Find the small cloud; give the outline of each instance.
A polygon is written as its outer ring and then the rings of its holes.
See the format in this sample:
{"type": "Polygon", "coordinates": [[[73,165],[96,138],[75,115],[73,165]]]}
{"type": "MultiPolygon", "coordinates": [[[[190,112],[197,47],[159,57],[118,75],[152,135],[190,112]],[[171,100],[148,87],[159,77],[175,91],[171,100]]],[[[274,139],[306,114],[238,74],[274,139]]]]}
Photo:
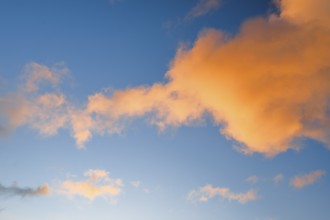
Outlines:
{"type": "Polygon", "coordinates": [[[212,185],[208,184],[196,190],[192,190],[188,195],[188,199],[191,201],[207,202],[210,199],[216,196],[218,196],[225,199],[230,200],[238,201],[240,203],[244,203],[255,200],[257,199],[257,195],[255,191],[254,190],[250,190],[244,193],[235,193],[233,192],[228,188],[213,187],[212,185]]]}
{"type": "Polygon", "coordinates": [[[8,187],[1,184],[0,185],[0,196],[18,196],[22,197],[41,196],[48,195],[50,192],[50,190],[47,184],[42,185],[36,188],[26,187],[20,187],[15,184],[12,185],[8,187]]]}
{"type": "Polygon", "coordinates": [[[197,5],[194,6],[186,16],[185,19],[187,21],[191,20],[195,18],[203,16],[209,13],[210,11],[218,9],[220,6],[220,0],[199,0],[197,4],[197,5]]]}
{"type": "Polygon", "coordinates": [[[148,194],[149,192],[150,194],[150,190],[148,188],[144,188],[143,191],[148,194]]]}
{"type": "Polygon", "coordinates": [[[299,176],[295,176],[290,182],[291,185],[296,188],[302,188],[308,185],[310,185],[317,181],[319,179],[323,176],[324,176],[326,172],[322,170],[316,170],[307,174],[299,176]]]}
{"type": "Polygon", "coordinates": [[[98,197],[111,198],[116,197],[120,195],[122,191],[121,189],[123,184],[121,179],[111,179],[109,176],[109,172],[104,170],[94,170],[90,169],[83,174],[87,179],[83,181],[74,181],[68,180],[62,182],[60,192],[66,195],[71,196],[79,196],[84,197],[90,200],[93,200],[98,197]]]}
{"type": "Polygon", "coordinates": [[[131,184],[134,188],[139,188],[141,184],[141,182],[139,181],[132,181],[131,184]]]}
{"type": "Polygon", "coordinates": [[[277,184],[278,183],[282,181],[284,177],[282,173],[277,174],[275,177],[274,175],[273,182],[277,184]]]}
{"type": "Polygon", "coordinates": [[[249,183],[254,184],[260,179],[258,177],[254,175],[255,176],[250,176],[245,180],[249,183]]]}
{"type": "Polygon", "coordinates": [[[39,90],[41,85],[47,83],[51,84],[55,88],[59,83],[64,75],[68,74],[69,70],[66,68],[64,68],[62,64],[57,64],[50,68],[46,66],[33,62],[25,66],[24,74],[25,84],[23,85],[23,89],[24,91],[29,93],[34,92],[39,90]]]}

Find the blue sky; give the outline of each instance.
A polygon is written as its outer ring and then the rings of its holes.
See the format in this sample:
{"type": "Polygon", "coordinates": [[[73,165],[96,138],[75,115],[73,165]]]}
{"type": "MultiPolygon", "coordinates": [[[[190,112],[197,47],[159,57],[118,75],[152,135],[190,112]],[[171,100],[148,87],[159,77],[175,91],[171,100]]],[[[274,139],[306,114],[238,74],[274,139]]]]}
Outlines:
{"type": "Polygon", "coordinates": [[[66,220],[77,219],[113,219],[117,220],[142,219],[209,219],[249,219],[253,220],[308,219],[329,219],[328,205],[330,201],[329,181],[330,131],[329,99],[330,95],[329,74],[330,17],[327,12],[330,6],[326,0],[284,0],[276,2],[263,0],[201,0],[179,1],[86,0],[78,1],[5,0],[0,2],[0,152],[0,219],[11,220],[34,219],[66,220]]]}

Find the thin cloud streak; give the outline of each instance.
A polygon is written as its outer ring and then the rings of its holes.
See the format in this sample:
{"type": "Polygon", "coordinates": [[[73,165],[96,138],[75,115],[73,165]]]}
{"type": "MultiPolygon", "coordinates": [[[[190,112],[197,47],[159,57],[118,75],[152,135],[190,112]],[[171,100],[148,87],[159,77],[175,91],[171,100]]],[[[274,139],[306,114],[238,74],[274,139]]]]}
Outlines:
{"type": "Polygon", "coordinates": [[[185,17],[184,20],[187,21],[191,20],[195,18],[203,16],[209,13],[210,11],[215,10],[219,8],[221,4],[221,1],[219,0],[199,0],[198,2],[185,17]]]}
{"type": "Polygon", "coordinates": [[[307,174],[299,176],[295,176],[295,177],[291,179],[290,184],[294,187],[299,189],[312,184],[316,182],[318,180],[327,173],[323,170],[316,170],[307,174]]]}
{"type": "Polygon", "coordinates": [[[7,196],[11,197],[13,196],[26,197],[41,196],[48,195],[50,192],[50,190],[47,184],[42,185],[36,188],[26,187],[20,187],[15,184],[11,186],[5,186],[1,184],[0,185],[0,196],[7,196]]]}
{"type": "Polygon", "coordinates": [[[237,201],[240,203],[245,203],[251,201],[256,200],[258,196],[254,190],[250,190],[244,193],[235,193],[233,192],[228,188],[215,187],[209,184],[208,184],[196,190],[192,190],[188,195],[188,199],[191,201],[206,202],[215,197],[218,196],[224,199],[237,201]]]}
{"type": "Polygon", "coordinates": [[[259,178],[258,177],[254,175],[255,176],[250,176],[247,178],[246,179],[247,182],[251,184],[254,184],[258,182],[259,180],[259,178]]]}

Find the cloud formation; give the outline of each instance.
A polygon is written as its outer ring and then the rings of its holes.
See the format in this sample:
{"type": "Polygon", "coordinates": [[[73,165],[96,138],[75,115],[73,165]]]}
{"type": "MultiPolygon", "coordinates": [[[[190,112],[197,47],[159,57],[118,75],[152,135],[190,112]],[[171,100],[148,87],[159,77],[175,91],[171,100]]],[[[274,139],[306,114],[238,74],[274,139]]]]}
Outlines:
{"type": "Polygon", "coordinates": [[[191,201],[207,202],[210,199],[214,197],[219,196],[224,199],[237,201],[241,203],[244,203],[255,200],[257,199],[257,195],[255,191],[251,190],[244,193],[236,193],[232,192],[229,188],[225,188],[215,187],[209,184],[208,184],[196,190],[191,191],[188,195],[188,199],[191,201]]]}
{"type": "Polygon", "coordinates": [[[205,15],[211,11],[216,9],[220,7],[221,1],[219,0],[199,0],[197,4],[192,8],[190,12],[186,15],[185,20],[191,20],[195,18],[200,17],[205,15]]]}
{"type": "MultiPolygon", "coordinates": [[[[220,31],[211,29],[205,30],[200,34],[193,47],[189,49],[183,47],[179,49],[166,75],[169,82],[165,84],[157,83],[149,87],[138,87],[125,90],[117,90],[110,96],[99,93],[89,97],[88,104],[88,111],[98,115],[106,122],[105,127],[112,128],[120,118],[126,118],[147,115],[149,121],[163,128],[167,126],[177,126],[194,122],[202,119],[205,114],[211,115],[215,122],[222,126],[221,133],[227,137],[236,141],[241,145],[241,150],[246,153],[257,152],[271,156],[297,147],[294,142],[295,138],[306,137],[315,139],[329,145],[330,118],[328,113],[330,92],[330,67],[329,63],[330,53],[323,45],[330,45],[330,29],[311,17],[308,22],[301,22],[302,18],[293,16],[289,18],[285,14],[291,13],[293,7],[284,7],[282,3],[280,15],[272,15],[268,18],[256,18],[245,22],[240,32],[232,38],[220,31]]],[[[322,6],[323,0],[310,2],[322,6]]],[[[299,6],[299,1],[287,1],[299,6]]]]}
{"type": "Polygon", "coordinates": [[[83,181],[74,181],[68,180],[61,182],[60,193],[70,196],[79,196],[84,197],[90,200],[94,200],[96,198],[100,197],[113,199],[121,194],[122,190],[122,186],[123,184],[121,179],[111,179],[109,176],[109,172],[104,170],[89,170],[84,173],[84,175],[87,179],[83,181]]]}
{"type": "MultiPolygon", "coordinates": [[[[79,148],[96,133],[118,133],[124,128],[127,121],[137,117],[144,117],[148,122],[157,126],[162,130],[170,126],[178,126],[201,122],[205,115],[209,115],[220,128],[221,134],[236,142],[241,152],[248,153],[258,152],[271,157],[292,148],[299,148],[295,141],[299,138],[311,138],[330,146],[330,117],[329,113],[330,103],[330,52],[326,45],[330,45],[330,37],[329,0],[283,0],[278,3],[280,14],[273,14],[268,17],[259,17],[245,21],[239,33],[231,37],[219,30],[209,29],[202,31],[193,46],[189,48],[183,46],[179,48],[166,75],[167,82],[115,91],[110,94],[102,92],[90,95],[84,107],[75,106],[56,88],[67,69],[62,67],[48,68],[39,64],[30,64],[25,78],[24,91],[6,95],[0,99],[1,130],[11,129],[21,125],[27,124],[47,135],[55,134],[60,128],[69,128],[79,148]],[[42,84],[51,84],[52,91],[41,89],[42,84]]],[[[202,14],[217,5],[220,1],[200,1],[193,14],[202,14]]]]}
{"type": "Polygon", "coordinates": [[[323,176],[325,175],[325,171],[321,170],[316,170],[307,174],[299,176],[294,177],[290,182],[291,185],[296,188],[302,188],[308,185],[310,185],[317,181],[318,180],[323,176]]]}
{"type": "Polygon", "coordinates": [[[0,196],[17,196],[24,197],[41,196],[48,195],[50,192],[50,190],[47,184],[42,185],[36,188],[25,187],[20,187],[15,184],[12,185],[7,187],[1,184],[0,185],[0,196]]]}

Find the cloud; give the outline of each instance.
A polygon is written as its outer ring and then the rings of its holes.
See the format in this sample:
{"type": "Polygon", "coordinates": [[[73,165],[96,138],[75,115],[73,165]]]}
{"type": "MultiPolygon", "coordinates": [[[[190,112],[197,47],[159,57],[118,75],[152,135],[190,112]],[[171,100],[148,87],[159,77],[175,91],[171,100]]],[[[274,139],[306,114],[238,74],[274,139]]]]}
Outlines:
{"type": "Polygon", "coordinates": [[[90,200],[94,200],[96,198],[100,197],[113,199],[121,194],[122,190],[122,179],[111,179],[109,176],[109,172],[104,170],[89,170],[84,173],[84,175],[87,179],[83,181],[76,181],[66,180],[61,183],[60,192],[65,195],[72,196],[79,196],[84,197],[90,200]]]}
{"type": "Polygon", "coordinates": [[[41,196],[48,195],[50,192],[50,190],[47,184],[42,185],[36,188],[25,187],[25,188],[17,186],[18,185],[14,184],[8,187],[1,184],[0,185],[0,196],[17,196],[24,197],[41,196]]]}
{"type": "Polygon", "coordinates": [[[141,186],[141,182],[139,181],[132,181],[131,184],[134,188],[139,188],[141,186]]]}
{"type": "Polygon", "coordinates": [[[195,18],[203,16],[210,12],[210,11],[218,9],[220,7],[221,1],[219,0],[199,0],[197,4],[192,8],[190,12],[186,15],[185,20],[191,20],[195,18]]]}
{"type": "MultiPolygon", "coordinates": [[[[114,91],[110,94],[101,92],[88,96],[87,103],[81,107],[74,105],[56,88],[64,72],[68,71],[65,67],[49,68],[36,64],[30,65],[25,83],[26,91],[34,91],[27,94],[18,92],[0,98],[0,114],[6,123],[0,126],[2,130],[26,124],[38,129],[42,134],[53,135],[61,128],[69,128],[80,149],[96,133],[101,134],[106,133],[111,134],[121,132],[129,121],[137,117],[144,117],[148,122],[157,126],[162,130],[170,126],[174,127],[203,122],[205,115],[209,116],[220,128],[220,133],[235,142],[241,152],[249,154],[255,152],[270,156],[292,149],[300,148],[296,140],[300,138],[310,138],[330,146],[330,117],[329,113],[330,103],[330,51],[323,45],[330,45],[330,22],[328,13],[316,13],[317,9],[330,10],[328,0],[284,0],[278,3],[281,12],[277,15],[273,14],[268,17],[257,17],[244,22],[239,33],[231,37],[219,30],[209,29],[202,31],[192,47],[180,46],[166,74],[166,82],[114,91]],[[39,89],[45,83],[52,85],[53,91],[39,89]]],[[[212,1],[200,1],[199,5],[213,5],[212,1]]]]}
{"type": "Polygon", "coordinates": [[[260,179],[258,177],[254,175],[255,176],[250,176],[245,180],[249,183],[254,184],[260,179]]]}
{"type": "Polygon", "coordinates": [[[65,107],[66,103],[65,96],[59,92],[55,92],[52,90],[58,90],[57,88],[63,76],[68,73],[68,69],[59,65],[55,65],[53,68],[49,68],[43,65],[35,63],[26,65],[23,77],[23,83],[21,84],[16,92],[8,94],[0,98],[0,116],[3,120],[0,121],[2,128],[7,131],[14,129],[19,126],[26,124],[28,124],[32,127],[39,130],[41,134],[50,135],[55,134],[59,128],[63,127],[67,119],[67,115],[65,107]],[[51,85],[52,89],[49,89],[49,84],[51,85]]]}
{"type": "Polygon", "coordinates": [[[230,192],[232,191],[228,188],[213,187],[212,185],[208,184],[196,190],[191,191],[188,195],[188,199],[191,201],[207,202],[210,199],[214,197],[219,196],[224,199],[237,201],[241,203],[244,203],[255,200],[257,199],[257,195],[255,191],[251,190],[244,193],[238,193],[230,192]]]}
{"type": "Polygon", "coordinates": [[[330,2],[327,0],[319,0],[315,1],[309,0],[299,0],[301,1],[293,0],[282,0],[278,2],[278,6],[282,8],[281,17],[282,17],[295,23],[302,24],[312,22],[316,22],[323,25],[330,27],[330,16],[328,12],[330,6],[330,2]]]}
{"type": "Polygon", "coordinates": [[[326,174],[326,172],[322,170],[316,170],[307,174],[299,176],[294,177],[290,182],[291,185],[296,188],[302,188],[308,185],[310,185],[317,181],[319,179],[326,174]]]}
{"type": "Polygon", "coordinates": [[[50,83],[54,88],[58,85],[60,81],[62,76],[66,75],[68,73],[68,69],[64,68],[59,64],[56,65],[52,68],[51,69],[43,65],[41,65],[37,63],[32,63],[30,64],[25,66],[25,75],[22,77],[25,77],[25,83],[23,86],[24,91],[30,93],[36,91],[40,89],[40,85],[44,83],[50,83]]]}
{"type": "Polygon", "coordinates": [[[275,177],[274,175],[273,182],[277,184],[278,183],[282,181],[284,177],[282,173],[277,174],[275,177]]]}
{"type": "MultiPolygon", "coordinates": [[[[323,45],[330,45],[330,29],[316,22],[299,24],[291,22],[285,15],[286,11],[282,8],[281,16],[273,15],[268,18],[256,18],[245,22],[239,34],[231,38],[221,31],[211,29],[203,30],[191,50],[181,46],[166,75],[168,83],[163,84],[157,83],[149,87],[139,87],[116,91],[110,96],[99,93],[89,97],[88,104],[88,111],[98,115],[106,122],[105,127],[116,127],[118,119],[147,115],[150,122],[157,125],[162,129],[168,126],[178,126],[184,124],[189,124],[202,119],[205,114],[211,115],[215,122],[222,127],[221,134],[239,143],[243,153],[257,152],[270,156],[297,147],[294,142],[295,138],[305,137],[315,139],[329,145],[330,141],[329,135],[330,121],[328,110],[330,90],[329,82],[330,78],[330,53],[323,45]]],[[[318,4],[318,0],[313,3],[318,4]]]]}

